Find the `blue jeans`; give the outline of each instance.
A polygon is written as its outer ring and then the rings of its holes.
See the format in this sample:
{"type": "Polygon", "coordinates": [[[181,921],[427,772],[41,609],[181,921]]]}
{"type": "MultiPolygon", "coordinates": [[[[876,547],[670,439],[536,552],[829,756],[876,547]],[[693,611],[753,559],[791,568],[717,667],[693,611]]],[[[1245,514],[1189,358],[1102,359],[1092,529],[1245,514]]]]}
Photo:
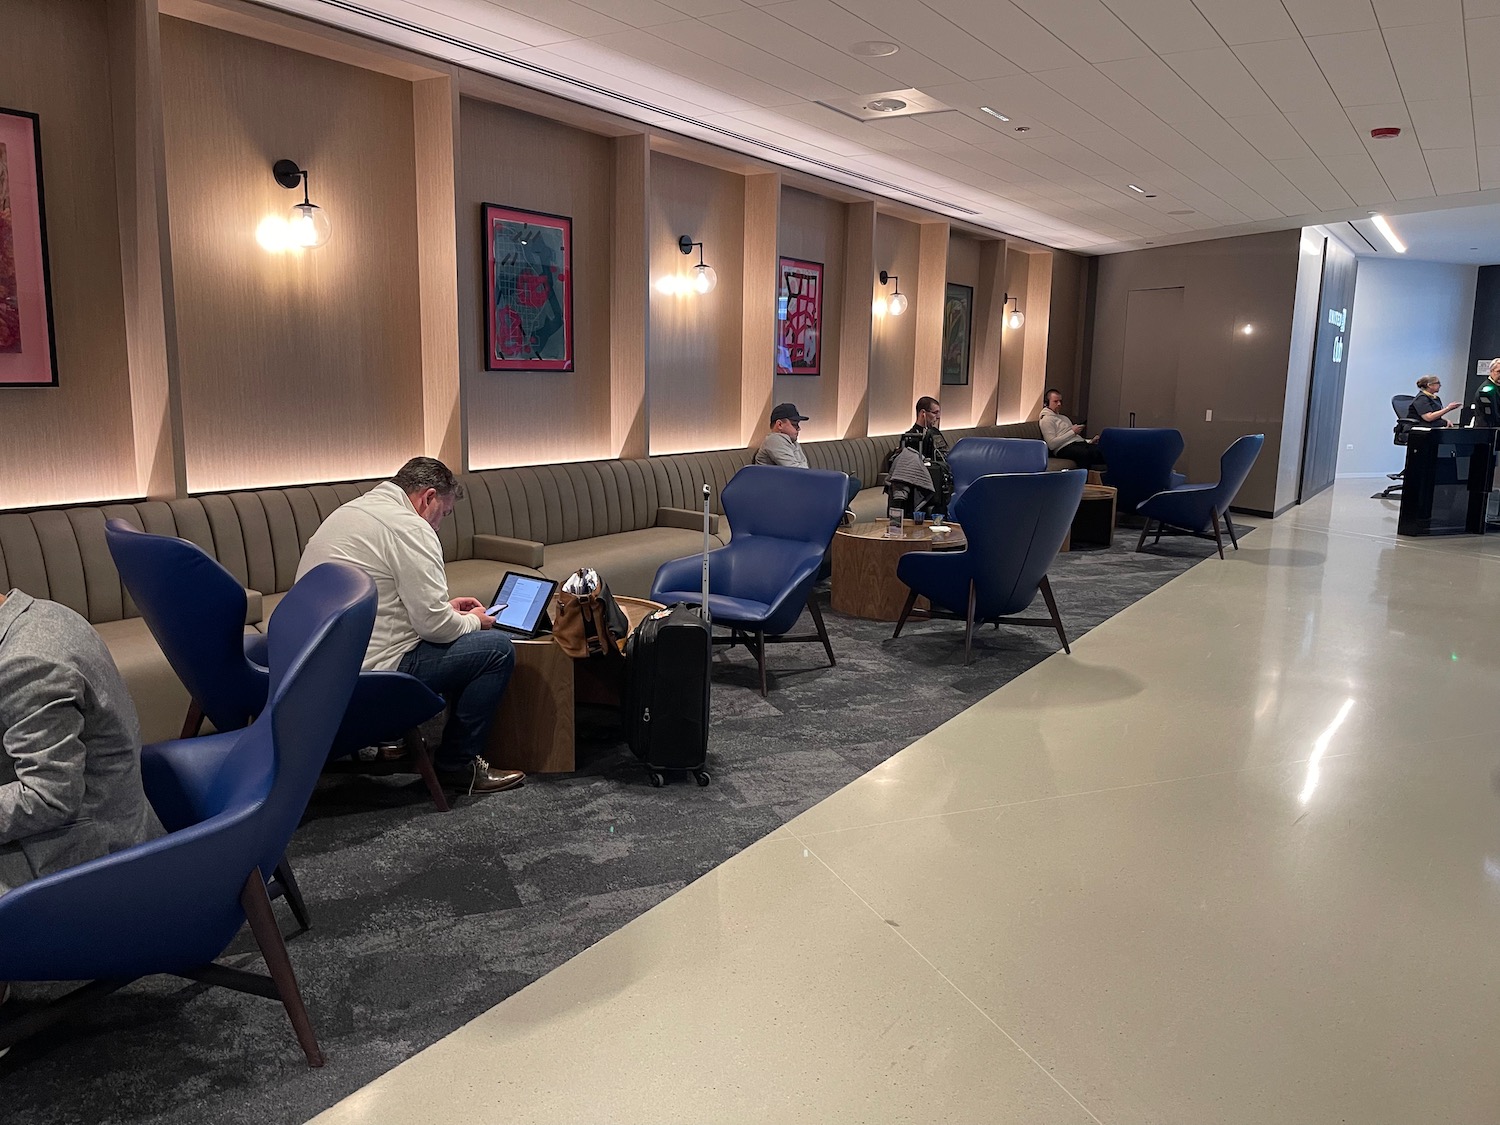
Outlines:
{"type": "Polygon", "coordinates": [[[515,657],[511,641],[502,630],[486,630],[469,633],[446,645],[422,641],[402,657],[398,667],[446,698],[451,708],[440,745],[434,757],[438,770],[453,770],[467,766],[474,757],[483,755],[487,738],[497,708],[513,672],[515,657]]]}

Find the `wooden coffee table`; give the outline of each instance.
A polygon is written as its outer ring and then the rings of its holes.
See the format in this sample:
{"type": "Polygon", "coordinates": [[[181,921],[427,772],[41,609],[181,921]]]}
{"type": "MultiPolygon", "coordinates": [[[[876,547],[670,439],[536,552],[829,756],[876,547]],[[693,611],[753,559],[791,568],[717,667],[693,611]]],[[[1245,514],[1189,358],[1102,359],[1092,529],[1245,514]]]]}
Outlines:
{"type": "MultiPolygon", "coordinates": [[[[899,558],[910,551],[961,550],[967,546],[962,528],[950,522],[948,535],[933,536],[930,523],[919,526],[907,521],[900,539],[887,536],[888,524],[883,521],[858,524],[837,531],[832,542],[832,585],[831,608],[837,612],[871,620],[894,621],[898,619],[910,590],[895,576],[899,558]]],[[[918,608],[926,608],[926,599],[919,599],[918,608]]]]}
{"type": "MultiPolygon", "coordinates": [[[[573,772],[575,765],[574,708],[578,702],[618,704],[623,686],[624,661],[573,660],[548,635],[532,639],[514,640],[515,668],[490,731],[485,756],[494,766],[537,773],[573,772]]],[[[616,600],[627,615],[631,630],[660,604],[645,599],[617,596],[616,600]]],[[[557,608],[555,599],[548,611],[555,620],[557,608]]]]}

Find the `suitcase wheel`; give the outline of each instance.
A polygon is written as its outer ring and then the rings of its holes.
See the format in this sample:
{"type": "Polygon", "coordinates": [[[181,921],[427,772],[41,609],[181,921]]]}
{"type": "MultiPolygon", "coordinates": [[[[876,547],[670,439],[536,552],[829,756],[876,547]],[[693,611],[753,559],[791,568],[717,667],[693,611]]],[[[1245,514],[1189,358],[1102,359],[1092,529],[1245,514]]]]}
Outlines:
{"type": "Polygon", "coordinates": [[[698,770],[693,773],[699,787],[706,787],[710,782],[710,776],[705,770],[698,770]]]}
{"type": "Polygon", "coordinates": [[[659,788],[664,787],[666,779],[662,773],[655,770],[649,771],[649,779],[652,787],[659,788]]]}

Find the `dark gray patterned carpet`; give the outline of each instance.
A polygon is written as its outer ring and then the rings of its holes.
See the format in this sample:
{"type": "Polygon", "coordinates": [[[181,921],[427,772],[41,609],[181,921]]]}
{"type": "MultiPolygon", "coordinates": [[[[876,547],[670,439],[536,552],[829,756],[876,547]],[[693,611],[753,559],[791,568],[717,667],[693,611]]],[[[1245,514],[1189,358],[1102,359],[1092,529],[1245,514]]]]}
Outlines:
{"type": "MultiPolygon", "coordinates": [[[[1055,634],[1032,628],[983,629],[971,667],[962,664],[962,625],[949,621],[918,623],[891,642],[891,626],[843,617],[824,610],[840,664],[827,669],[818,645],[773,647],[770,699],[759,698],[753,662],[742,648],[720,654],[716,671],[709,788],[679,781],[654,790],[621,745],[610,714],[594,714],[582,723],[579,774],[533,779],[522,790],[460,801],[449,816],[434,813],[420,784],[402,779],[333,778],[320,789],[290,852],[314,920],[314,929],[288,942],[328,1063],[321,1071],[306,1068],[279,1004],[172,978],[139,981],[73,1022],[18,1047],[0,1065],[0,1120],[7,1125],[238,1123],[297,1125],[543,975],[1057,650],[1055,634]]],[[[1052,570],[1053,588],[1072,640],[1213,553],[1213,545],[1192,539],[1166,539],[1154,553],[1132,554],[1135,535],[1122,528],[1113,548],[1064,554],[1052,570]]],[[[260,970],[243,941],[228,961],[260,970]]]]}

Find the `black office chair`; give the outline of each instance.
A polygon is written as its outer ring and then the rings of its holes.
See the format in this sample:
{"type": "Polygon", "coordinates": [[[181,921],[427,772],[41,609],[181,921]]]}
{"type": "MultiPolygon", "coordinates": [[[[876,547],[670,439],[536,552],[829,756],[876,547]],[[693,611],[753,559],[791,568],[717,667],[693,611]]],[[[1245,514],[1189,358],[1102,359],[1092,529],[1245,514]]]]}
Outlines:
{"type": "MultiPolygon", "coordinates": [[[[1393,432],[1393,445],[1402,446],[1407,445],[1409,432],[1413,424],[1412,420],[1408,417],[1408,409],[1416,396],[1405,394],[1399,394],[1392,397],[1391,405],[1397,419],[1393,432]]],[[[1403,473],[1387,474],[1390,479],[1396,482],[1378,493],[1373,494],[1372,498],[1393,498],[1401,493],[1403,473]]]]}

